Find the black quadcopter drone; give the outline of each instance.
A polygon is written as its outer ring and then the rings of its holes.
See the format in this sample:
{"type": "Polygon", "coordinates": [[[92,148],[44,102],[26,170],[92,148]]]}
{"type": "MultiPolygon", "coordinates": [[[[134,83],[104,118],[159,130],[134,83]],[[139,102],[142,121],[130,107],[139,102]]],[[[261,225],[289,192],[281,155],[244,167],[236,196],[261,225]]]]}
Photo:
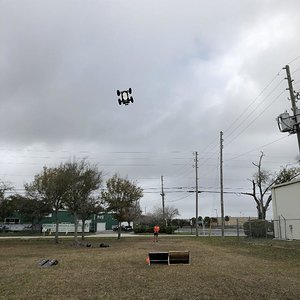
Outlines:
{"type": "Polygon", "coordinates": [[[117,95],[121,97],[117,99],[119,100],[118,101],[119,105],[124,104],[124,105],[128,105],[131,101],[133,103],[134,101],[132,96],[130,96],[132,93],[132,89],[130,88],[127,90],[121,91],[117,90],[117,95]]]}

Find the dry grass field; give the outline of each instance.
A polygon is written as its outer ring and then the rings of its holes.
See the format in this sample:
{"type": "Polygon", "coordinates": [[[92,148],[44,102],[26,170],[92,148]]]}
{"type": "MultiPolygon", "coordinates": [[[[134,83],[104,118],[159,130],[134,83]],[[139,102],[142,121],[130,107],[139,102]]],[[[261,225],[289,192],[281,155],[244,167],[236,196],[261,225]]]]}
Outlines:
{"type": "Polygon", "coordinates": [[[92,244],[92,248],[82,247],[74,247],[71,240],[61,240],[60,244],[56,245],[50,239],[28,240],[0,240],[0,299],[7,299],[188,299],[300,299],[300,244],[285,242],[236,240],[228,237],[223,241],[219,238],[171,237],[160,237],[159,243],[153,243],[151,236],[118,239],[112,238],[90,238],[86,241],[92,244]],[[189,250],[191,254],[191,265],[146,265],[146,258],[149,251],[168,251],[171,250],[189,250]],[[59,261],[58,265],[48,268],[41,268],[38,263],[44,258],[53,258],[59,261]],[[110,248],[99,248],[100,243],[110,244],[110,248]]]}

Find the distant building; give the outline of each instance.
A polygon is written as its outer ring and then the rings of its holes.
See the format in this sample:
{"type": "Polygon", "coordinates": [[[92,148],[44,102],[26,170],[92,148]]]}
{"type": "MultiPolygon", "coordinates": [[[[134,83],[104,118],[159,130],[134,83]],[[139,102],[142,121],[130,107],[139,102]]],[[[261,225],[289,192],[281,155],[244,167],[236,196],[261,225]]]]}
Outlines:
{"type": "Polygon", "coordinates": [[[275,238],[287,240],[300,240],[300,180],[295,180],[293,181],[273,186],[271,190],[272,190],[272,200],[275,238]]]}
{"type": "MultiPolygon", "coordinates": [[[[228,215],[229,219],[228,221],[224,221],[225,226],[236,226],[238,224],[240,226],[242,226],[245,222],[249,221],[249,217],[239,217],[229,216],[228,215]]],[[[212,224],[215,225],[221,226],[222,222],[221,216],[217,218],[213,218],[218,220],[217,221],[212,224]]],[[[257,219],[256,217],[250,217],[250,220],[257,219]]]]}
{"type": "MultiPolygon", "coordinates": [[[[101,213],[99,214],[92,214],[89,219],[85,223],[84,232],[101,232],[107,230],[111,230],[114,226],[118,225],[118,221],[113,218],[113,213],[101,213]]],[[[69,211],[65,210],[60,210],[58,213],[59,226],[58,229],[59,232],[70,233],[75,231],[75,224],[74,217],[69,211]]],[[[4,219],[4,224],[5,224],[14,231],[21,231],[31,225],[29,220],[25,218],[20,214],[15,214],[4,219]]],[[[50,231],[55,233],[56,227],[56,222],[54,212],[53,212],[48,215],[42,218],[35,227],[35,229],[43,227],[42,228],[50,231]]],[[[78,232],[82,232],[82,224],[80,220],[79,221],[78,232]]]]}

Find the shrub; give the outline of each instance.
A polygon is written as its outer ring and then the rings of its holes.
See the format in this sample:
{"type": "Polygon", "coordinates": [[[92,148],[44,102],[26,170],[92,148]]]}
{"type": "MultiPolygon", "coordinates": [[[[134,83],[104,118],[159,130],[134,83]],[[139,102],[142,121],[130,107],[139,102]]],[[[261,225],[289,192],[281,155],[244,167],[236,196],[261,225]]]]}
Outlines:
{"type": "Polygon", "coordinates": [[[164,228],[164,232],[168,234],[172,234],[172,227],[171,226],[167,226],[164,228]]]}
{"type": "Polygon", "coordinates": [[[261,238],[273,237],[274,235],[274,225],[273,223],[266,220],[258,219],[254,219],[256,220],[250,220],[244,223],[243,226],[245,234],[250,237],[261,238]]]}
{"type": "MultiPolygon", "coordinates": [[[[153,233],[153,226],[140,225],[136,225],[135,227],[134,225],[134,233],[153,233]]],[[[162,233],[173,234],[176,229],[179,227],[175,226],[168,226],[160,225],[160,233],[162,233]]]]}
{"type": "Polygon", "coordinates": [[[153,227],[152,226],[150,227],[151,226],[146,226],[146,231],[145,232],[149,233],[153,233],[154,231],[153,232],[153,227]]]}
{"type": "Polygon", "coordinates": [[[135,226],[134,227],[134,233],[143,233],[147,232],[147,227],[144,225],[137,225],[135,226]]]}
{"type": "Polygon", "coordinates": [[[165,233],[169,234],[173,234],[174,232],[177,228],[177,226],[169,226],[165,227],[165,233]]]}

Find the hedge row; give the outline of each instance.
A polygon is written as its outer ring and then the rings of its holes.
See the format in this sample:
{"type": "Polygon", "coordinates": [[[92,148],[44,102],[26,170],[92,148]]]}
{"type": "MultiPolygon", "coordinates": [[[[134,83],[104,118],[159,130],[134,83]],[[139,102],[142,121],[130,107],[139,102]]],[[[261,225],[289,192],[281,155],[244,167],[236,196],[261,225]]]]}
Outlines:
{"type": "MultiPolygon", "coordinates": [[[[153,233],[153,227],[151,226],[141,225],[137,225],[135,226],[134,227],[134,233],[153,233]]],[[[178,227],[172,226],[160,226],[160,233],[173,234],[174,232],[178,227]]]]}
{"type": "Polygon", "coordinates": [[[266,220],[257,219],[255,220],[251,220],[244,223],[243,226],[245,234],[250,237],[261,238],[274,237],[274,226],[273,222],[270,222],[266,220]]]}

